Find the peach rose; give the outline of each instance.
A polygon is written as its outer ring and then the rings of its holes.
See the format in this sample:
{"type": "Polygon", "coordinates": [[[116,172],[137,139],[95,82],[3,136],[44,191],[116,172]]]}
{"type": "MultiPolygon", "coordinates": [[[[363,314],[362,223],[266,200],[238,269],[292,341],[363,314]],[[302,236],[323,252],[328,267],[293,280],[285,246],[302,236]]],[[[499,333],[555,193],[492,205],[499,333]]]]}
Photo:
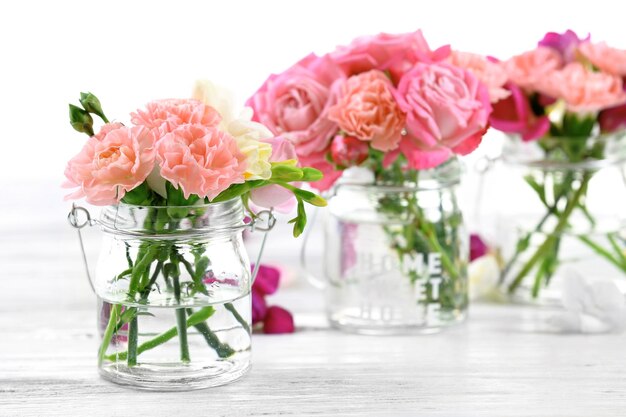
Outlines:
{"type": "Polygon", "coordinates": [[[124,194],[141,184],[153,169],[155,163],[154,136],[149,130],[141,126],[129,127],[117,123],[104,125],[100,132],[88,140],[79,154],[72,158],[66,167],[65,174],[67,180],[63,187],[68,188],[80,187],[76,191],[66,197],[66,200],[85,197],[87,202],[96,205],[109,205],[116,204],[123,198],[124,194]]]}
{"type": "Polygon", "coordinates": [[[561,55],[555,50],[550,47],[539,46],[535,49],[513,57],[503,63],[506,72],[510,81],[527,91],[538,91],[543,92],[544,82],[545,78],[558,69],[562,68],[563,62],[561,55]]]}
{"type": "Polygon", "coordinates": [[[620,76],[626,76],[626,50],[617,49],[609,46],[604,42],[597,43],[585,42],[578,46],[578,48],[581,54],[585,57],[595,66],[601,70],[613,75],[620,76]]]}
{"type": "Polygon", "coordinates": [[[165,99],[151,102],[146,105],[146,110],[139,110],[135,113],[131,113],[131,120],[133,124],[146,127],[150,129],[158,129],[161,136],[174,130],[179,126],[187,124],[196,124],[208,127],[218,126],[221,120],[221,116],[214,108],[194,99],[165,99]]]}
{"type": "Polygon", "coordinates": [[[337,130],[337,125],[326,118],[328,110],[334,103],[336,98],[332,93],[334,83],[346,78],[337,65],[326,57],[318,57],[312,54],[297,63],[282,74],[270,76],[257,92],[245,103],[254,110],[254,120],[264,125],[275,135],[279,135],[289,140],[294,144],[299,155],[307,155],[325,150],[337,130]]]}
{"type": "Polygon", "coordinates": [[[454,65],[465,69],[469,71],[488,88],[490,99],[492,103],[496,102],[509,96],[510,92],[504,86],[507,81],[507,74],[501,62],[494,62],[481,55],[466,52],[452,51],[448,62],[454,65]]]}
{"type": "Polygon", "coordinates": [[[401,133],[404,126],[405,116],[397,104],[393,95],[393,87],[387,77],[381,72],[376,69],[350,77],[342,86],[337,103],[329,109],[328,118],[337,123],[340,129],[350,135],[364,141],[370,141],[373,148],[383,151],[394,149],[398,144],[401,138],[401,133]]]}
{"type": "Polygon", "coordinates": [[[414,69],[403,76],[397,89],[396,96],[400,108],[407,113],[406,123],[408,131],[415,139],[416,145],[425,150],[442,148],[453,149],[459,147],[466,153],[468,148],[466,140],[472,142],[473,146],[478,146],[483,131],[487,125],[491,107],[487,88],[469,72],[461,68],[445,63],[436,64],[417,64],[414,69]]]}
{"type": "Polygon", "coordinates": [[[234,183],[243,183],[246,166],[246,156],[240,152],[235,139],[228,134],[213,127],[208,127],[201,125],[181,125],[166,135],[156,144],[157,160],[161,168],[161,175],[173,184],[182,188],[185,199],[194,194],[202,198],[207,197],[211,200],[234,183]]]}
{"type": "Polygon", "coordinates": [[[595,72],[586,68],[583,64],[574,61],[561,70],[553,73],[545,81],[547,95],[564,100],[569,110],[583,113],[594,112],[620,104],[626,101],[626,94],[623,90],[622,81],[620,77],[600,72],[595,72]]]}

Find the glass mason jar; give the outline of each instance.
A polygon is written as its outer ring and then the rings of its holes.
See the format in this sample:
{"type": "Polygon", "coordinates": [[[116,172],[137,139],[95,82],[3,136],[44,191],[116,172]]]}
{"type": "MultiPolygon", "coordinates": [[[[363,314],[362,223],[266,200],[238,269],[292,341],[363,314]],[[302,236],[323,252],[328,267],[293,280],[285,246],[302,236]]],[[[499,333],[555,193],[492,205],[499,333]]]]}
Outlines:
{"type": "Polygon", "coordinates": [[[468,238],[456,197],[460,166],[456,159],[435,169],[418,172],[414,181],[399,185],[377,185],[339,184],[329,201],[325,223],[325,278],[324,282],[327,315],[332,326],[346,331],[367,334],[400,334],[408,332],[435,332],[447,326],[461,322],[465,319],[468,303],[467,278],[468,238]]]}
{"type": "Polygon", "coordinates": [[[243,243],[244,213],[241,198],[220,203],[188,207],[146,207],[121,204],[103,209],[99,223],[104,235],[94,282],[95,291],[99,298],[98,326],[101,340],[98,356],[99,371],[104,378],[117,383],[153,390],[186,390],[226,384],[242,376],[250,368],[251,278],[249,260],[243,243]]]}
{"type": "Polygon", "coordinates": [[[498,197],[505,203],[500,211],[499,232],[499,250],[505,262],[500,281],[503,290],[516,301],[546,304],[560,304],[565,280],[576,274],[590,281],[622,279],[626,276],[626,153],[626,134],[622,133],[575,138],[544,138],[539,141],[525,142],[516,137],[508,137],[502,151],[503,171],[495,175],[507,183],[498,187],[498,197]]]}

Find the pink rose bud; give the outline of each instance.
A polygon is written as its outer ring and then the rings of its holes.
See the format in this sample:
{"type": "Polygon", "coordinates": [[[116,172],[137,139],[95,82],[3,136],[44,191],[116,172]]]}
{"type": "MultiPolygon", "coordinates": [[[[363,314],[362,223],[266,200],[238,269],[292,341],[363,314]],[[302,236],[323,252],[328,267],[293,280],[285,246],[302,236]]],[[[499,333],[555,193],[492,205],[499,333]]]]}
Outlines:
{"type": "Polygon", "coordinates": [[[369,151],[368,143],[351,136],[336,135],[333,140],[331,146],[331,156],[333,161],[338,165],[345,167],[355,166],[360,164],[367,159],[369,151]]]}

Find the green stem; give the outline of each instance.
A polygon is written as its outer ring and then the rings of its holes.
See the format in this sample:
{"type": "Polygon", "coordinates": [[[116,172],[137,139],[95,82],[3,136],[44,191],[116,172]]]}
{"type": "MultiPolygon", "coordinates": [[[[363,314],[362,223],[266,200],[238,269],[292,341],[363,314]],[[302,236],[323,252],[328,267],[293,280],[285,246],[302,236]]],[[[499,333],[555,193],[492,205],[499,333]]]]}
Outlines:
{"type": "Polygon", "coordinates": [[[508,289],[509,293],[513,293],[534,266],[550,248],[555,242],[568,225],[569,218],[572,213],[583,193],[586,185],[590,179],[589,174],[585,174],[580,186],[568,202],[564,210],[559,216],[559,220],[553,231],[546,239],[543,243],[526,263],[518,273],[508,289]]]}
{"type": "Polygon", "coordinates": [[[592,240],[586,236],[578,236],[579,240],[586,244],[591,248],[599,255],[603,257],[611,263],[620,269],[626,272],[626,264],[624,264],[615,258],[614,258],[612,254],[592,240]]]}
{"type": "MultiPolygon", "coordinates": [[[[137,351],[138,355],[146,351],[154,348],[165,343],[178,335],[178,327],[172,327],[166,331],[147,341],[138,346],[137,351]]],[[[186,323],[186,327],[194,326],[207,320],[215,311],[213,307],[207,306],[197,311],[187,318],[186,323]]],[[[127,360],[127,352],[120,352],[122,353],[106,356],[105,359],[113,361],[118,360],[127,360]]]]}
{"type": "MultiPolygon", "coordinates": [[[[180,354],[181,361],[184,363],[188,363],[190,360],[188,343],[187,332],[188,323],[187,322],[187,317],[184,308],[177,308],[175,312],[177,324],[177,332],[179,336],[180,354]]],[[[174,293],[177,303],[180,303],[180,299],[181,293],[180,286],[179,277],[176,273],[174,276],[173,274],[174,293]]]]}
{"type": "Polygon", "coordinates": [[[119,315],[121,311],[121,305],[117,304],[113,304],[111,307],[111,310],[108,323],[104,333],[98,353],[98,362],[100,365],[105,357],[106,351],[110,343],[116,328],[119,315]]]}
{"type": "MultiPolygon", "coordinates": [[[[213,332],[205,322],[201,322],[193,325],[204,337],[207,343],[210,347],[214,349],[220,358],[226,358],[232,356],[235,352],[235,350],[227,344],[222,343],[219,339],[217,335],[213,332]]],[[[193,310],[189,308],[190,309],[186,309],[187,314],[193,315],[193,310]]]]}
{"type": "Polygon", "coordinates": [[[615,239],[615,237],[613,233],[608,233],[607,237],[610,243],[616,254],[621,261],[622,267],[622,269],[626,270],[626,256],[625,249],[619,246],[619,245],[615,239]]]}
{"type": "Polygon", "coordinates": [[[128,338],[127,353],[128,351],[127,360],[127,365],[130,367],[137,365],[137,354],[138,332],[138,319],[136,314],[129,323],[128,338]]]}
{"type": "Polygon", "coordinates": [[[232,303],[225,303],[224,307],[228,310],[241,325],[248,334],[251,332],[249,324],[246,321],[237,311],[232,303]]]}

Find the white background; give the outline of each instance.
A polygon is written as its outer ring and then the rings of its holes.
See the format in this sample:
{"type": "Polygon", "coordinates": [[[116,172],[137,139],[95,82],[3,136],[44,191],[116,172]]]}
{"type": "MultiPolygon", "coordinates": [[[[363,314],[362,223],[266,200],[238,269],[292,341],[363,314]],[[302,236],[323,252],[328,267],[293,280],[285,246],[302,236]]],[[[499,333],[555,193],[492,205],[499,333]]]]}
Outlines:
{"type": "Polygon", "coordinates": [[[325,53],[357,36],[385,31],[399,33],[422,28],[432,48],[448,43],[457,49],[473,51],[505,58],[514,53],[532,48],[546,31],[572,28],[580,34],[591,32],[595,40],[606,40],[617,47],[626,47],[622,1],[407,1],[382,0],[372,1],[182,1],[27,1],[0,2],[0,183],[5,187],[0,196],[0,206],[43,202],[51,207],[67,207],[61,200],[64,191],[58,188],[66,161],[80,149],[86,137],[72,130],[68,122],[67,103],[76,102],[80,91],[92,91],[100,97],[108,117],[128,122],[128,113],[153,99],[171,97],[187,97],[196,78],[207,78],[230,87],[242,102],[273,72],[280,72],[310,52],[325,53]],[[27,189],[20,184],[31,183],[27,189]]]}

